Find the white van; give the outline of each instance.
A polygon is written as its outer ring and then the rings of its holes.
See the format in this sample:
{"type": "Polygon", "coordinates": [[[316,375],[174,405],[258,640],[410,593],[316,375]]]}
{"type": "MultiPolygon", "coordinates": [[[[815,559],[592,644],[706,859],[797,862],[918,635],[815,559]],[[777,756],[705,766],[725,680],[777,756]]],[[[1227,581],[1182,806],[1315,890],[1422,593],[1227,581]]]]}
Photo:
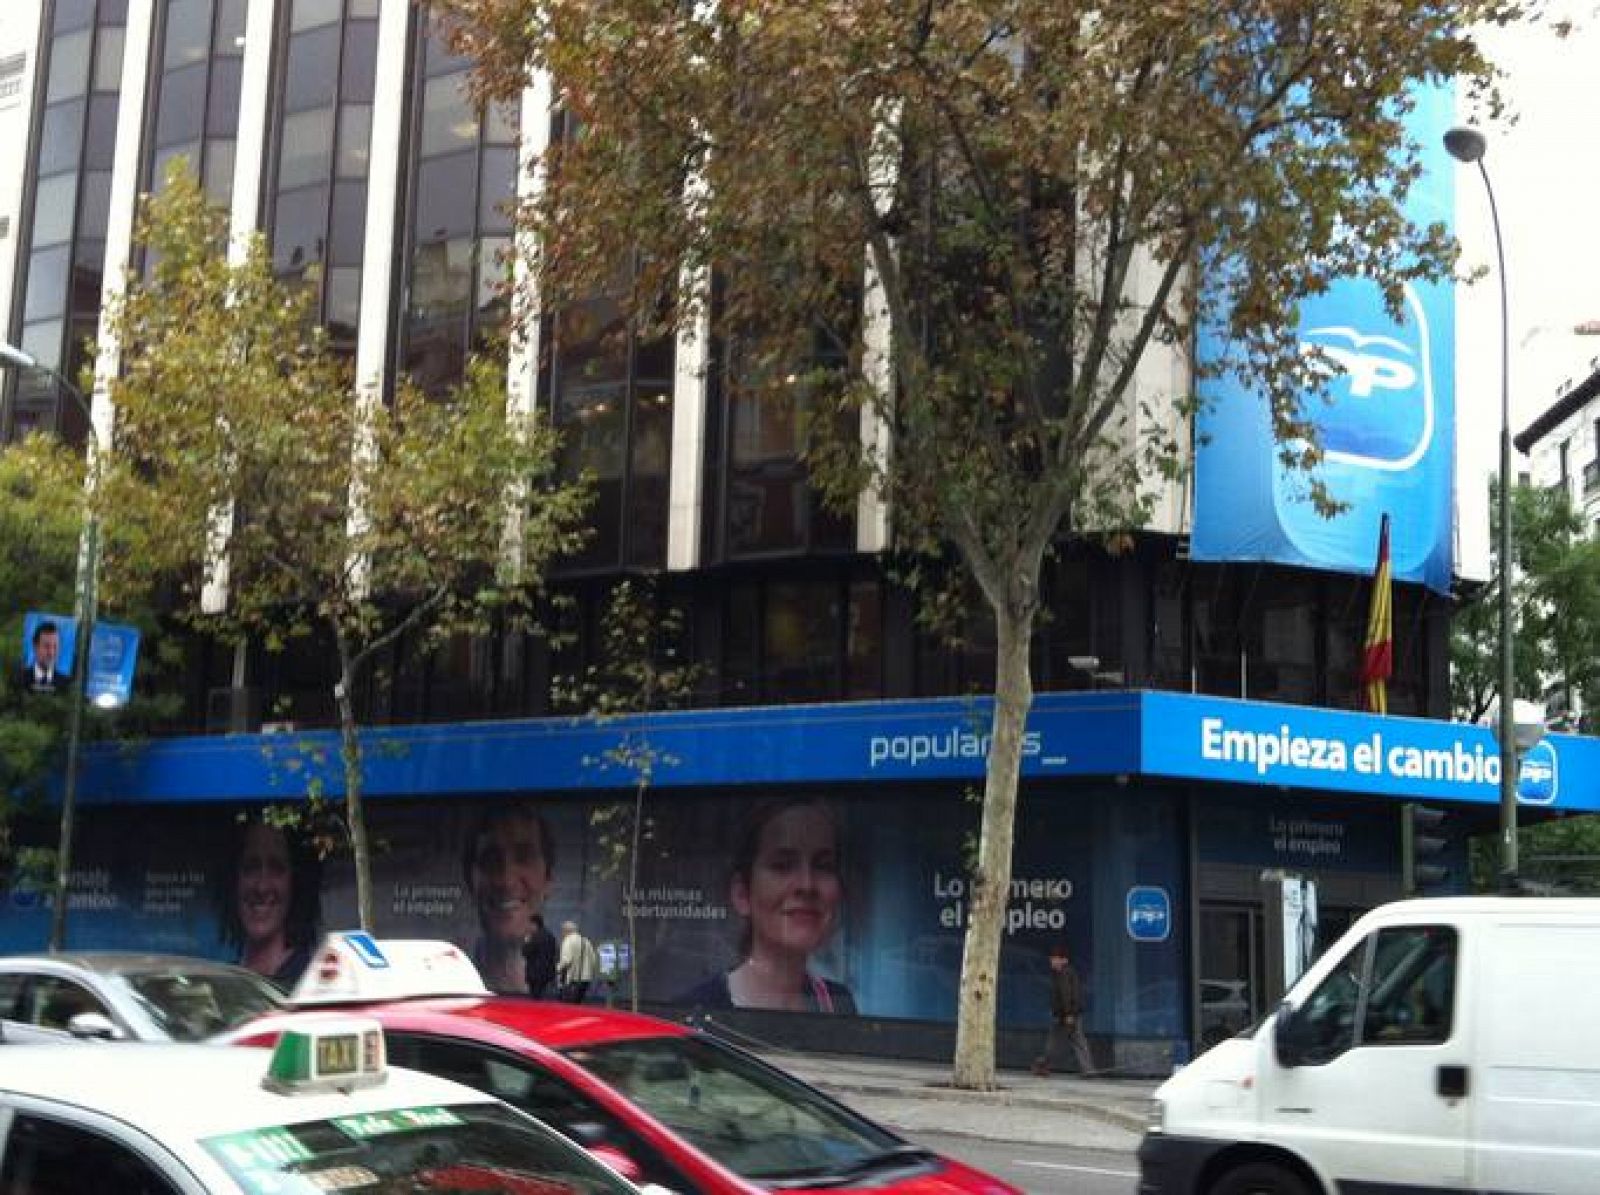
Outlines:
{"type": "Polygon", "coordinates": [[[1593,1195],[1600,1190],[1600,899],[1495,898],[1417,900],[1388,905],[1363,917],[1293,986],[1280,1008],[1256,1029],[1218,1045],[1164,1083],[1156,1092],[1151,1125],[1140,1148],[1140,1195],[1401,1195],[1407,1193],[1488,1192],[1521,1195],[1593,1195]]]}

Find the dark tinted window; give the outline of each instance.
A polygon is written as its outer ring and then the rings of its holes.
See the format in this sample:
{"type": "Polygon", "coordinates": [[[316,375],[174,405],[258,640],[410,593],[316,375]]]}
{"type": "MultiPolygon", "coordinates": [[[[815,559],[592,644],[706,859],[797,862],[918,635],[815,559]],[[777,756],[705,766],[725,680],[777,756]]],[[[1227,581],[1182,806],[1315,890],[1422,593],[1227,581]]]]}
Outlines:
{"type": "Polygon", "coordinates": [[[34,252],[29,261],[25,318],[29,320],[61,314],[65,311],[69,262],[69,247],[61,246],[34,252]]]}
{"type": "Polygon", "coordinates": [[[79,99],[46,107],[41,131],[38,169],[40,174],[48,174],[75,167],[77,163],[83,131],[85,101],[79,99]]]}
{"type": "Polygon", "coordinates": [[[204,123],[207,77],[207,65],[202,63],[167,72],[163,79],[156,130],[156,145],[167,146],[196,139],[200,136],[204,123]]]}
{"type": "Polygon", "coordinates": [[[98,95],[90,99],[85,156],[85,167],[92,170],[108,170],[112,168],[118,119],[117,97],[98,95]]]}
{"type": "Polygon", "coordinates": [[[293,112],[325,106],[333,103],[338,75],[339,47],[339,27],[331,26],[293,36],[290,40],[284,93],[286,110],[293,112]]]}
{"type": "Polygon", "coordinates": [[[124,1146],[88,1130],[23,1113],[13,1121],[0,1174],[0,1191],[7,1195],[53,1195],[57,1193],[102,1191],[128,1195],[173,1195],[175,1189],[148,1162],[124,1146]]]}
{"type": "Polygon", "coordinates": [[[386,1035],[391,1062],[450,1079],[499,1098],[585,1145],[606,1144],[620,1150],[643,1168],[642,1180],[685,1193],[694,1187],[654,1149],[621,1121],[593,1100],[534,1061],[508,1052],[462,1042],[391,1032],[386,1035]]]}
{"type": "Polygon", "coordinates": [[[369,103],[374,99],[377,34],[377,23],[372,20],[349,23],[345,28],[345,41],[343,51],[343,72],[340,79],[339,94],[342,100],[369,103]]]}
{"type": "Polygon", "coordinates": [[[88,90],[92,33],[88,29],[54,39],[50,47],[49,80],[46,91],[47,103],[82,95],[88,90]]]}
{"type": "Polygon", "coordinates": [[[211,38],[212,7],[211,0],[170,0],[166,7],[165,52],[163,58],[163,68],[168,69],[204,63],[211,38]]]}

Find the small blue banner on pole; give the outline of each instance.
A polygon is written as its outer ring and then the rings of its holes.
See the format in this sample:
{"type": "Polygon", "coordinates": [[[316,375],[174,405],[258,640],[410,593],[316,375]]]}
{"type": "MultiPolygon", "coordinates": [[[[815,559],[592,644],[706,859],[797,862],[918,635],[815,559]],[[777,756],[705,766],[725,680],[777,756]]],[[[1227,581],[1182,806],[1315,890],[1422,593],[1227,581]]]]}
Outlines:
{"type": "Polygon", "coordinates": [[[95,623],[86,679],[86,695],[89,702],[101,708],[122,707],[130,701],[140,639],[139,629],[130,626],[108,623],[95,623]]]}

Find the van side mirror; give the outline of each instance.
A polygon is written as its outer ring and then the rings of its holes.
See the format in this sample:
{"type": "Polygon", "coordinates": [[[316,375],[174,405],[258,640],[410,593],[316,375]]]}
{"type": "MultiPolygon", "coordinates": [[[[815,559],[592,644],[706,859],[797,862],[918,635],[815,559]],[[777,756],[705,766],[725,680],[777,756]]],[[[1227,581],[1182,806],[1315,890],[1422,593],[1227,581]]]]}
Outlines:
{"type": "Polygon", "coordinates": [[[1304,1016],[1290,1002],[1284,1001],[1279,1005],[1274,1018],[1273,1034],[1276,1059],[1280,1066],[1291,1069],[1305,1064],[1312,1042],[1310,1027],[1304,1016]]]}

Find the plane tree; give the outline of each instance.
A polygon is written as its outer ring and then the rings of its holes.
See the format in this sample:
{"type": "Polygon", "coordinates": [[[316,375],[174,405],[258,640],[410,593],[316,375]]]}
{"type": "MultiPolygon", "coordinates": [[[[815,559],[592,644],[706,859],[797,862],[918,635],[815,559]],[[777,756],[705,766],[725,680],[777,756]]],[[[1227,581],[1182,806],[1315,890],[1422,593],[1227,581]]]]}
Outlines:
{"type": "MultiPolygon", "coordinates": [[[[1208,368],[1242,379],[1268,405],[1283,460],[1313,471],[1320,457],[1307,404],[1326,386],[1326,364],[1303,358],[1293,331],[1298,302],[1346,274],[1371,277],[1397,314],[1405,282],[1446,276],[1455,250],[1443,226],[1414,227],[1401,207],[1422,166],[1406,121],[1415,87],[1452,82],[1494,111],[1493,73],[1471,31],[1514,18],[1518,6],[1498,0],[1216,4],[1192,0],[716,0],[441,0],[486,99],[513,100],[543,71],[563,119],[521,218],[540,315],[600,294],[616,296],[642,334],[692,333],[714,317],[723,379],[738,393],[806,415],[811,475],[838,510],[854,511],[863,492],[882,501],[897,550],[954,555],[992,620],[996,649],[992,726],[961,981],[953,1081],[968,1088],[993,1086],[996,985],[1012,859],[1023,729],[1033,697],[1029,652],[1041,612],[1041,574],[1062,537],[1134,530],[1185,463],[1192,393],[1183,364],[1197,323],[1214,320],[1232,348],[1208,368]]],[[[1339,503],[1312,475],[1309,492],[1323,510],[1339,503]]]]}
{"type": "Polygon", "coordinates": [[[504,366],[479,359],[449,394],[431,397],[402,379],[386,401],[356,384],[315,319],[316,288],[276,276],[263,238],[253,237],[237,261],[228,260],[225,220],[179,163],[141,210],[135,242],[150,264],[109,313],[125,367],[110,391],[117,413],[114,460],[105,485],[119,516],[146,529],[147,567],[165,577],[179,608],[206,629],[232,638],[253,637],[272,650],[314,632],[331,644],[342,792],[338,820],[354,863],[361,927],[375,929],[363,794],[364,753],[357,696],[382,652],[402,637],[427,647],[454,635],[515,627],[534,616],[548,562],[580,544],[586,486],[558,480],[554,430],[546,422],[508,415],[504,366]],[[225,578],[226,605],[215,613],[201,596],[225,578]]]}

